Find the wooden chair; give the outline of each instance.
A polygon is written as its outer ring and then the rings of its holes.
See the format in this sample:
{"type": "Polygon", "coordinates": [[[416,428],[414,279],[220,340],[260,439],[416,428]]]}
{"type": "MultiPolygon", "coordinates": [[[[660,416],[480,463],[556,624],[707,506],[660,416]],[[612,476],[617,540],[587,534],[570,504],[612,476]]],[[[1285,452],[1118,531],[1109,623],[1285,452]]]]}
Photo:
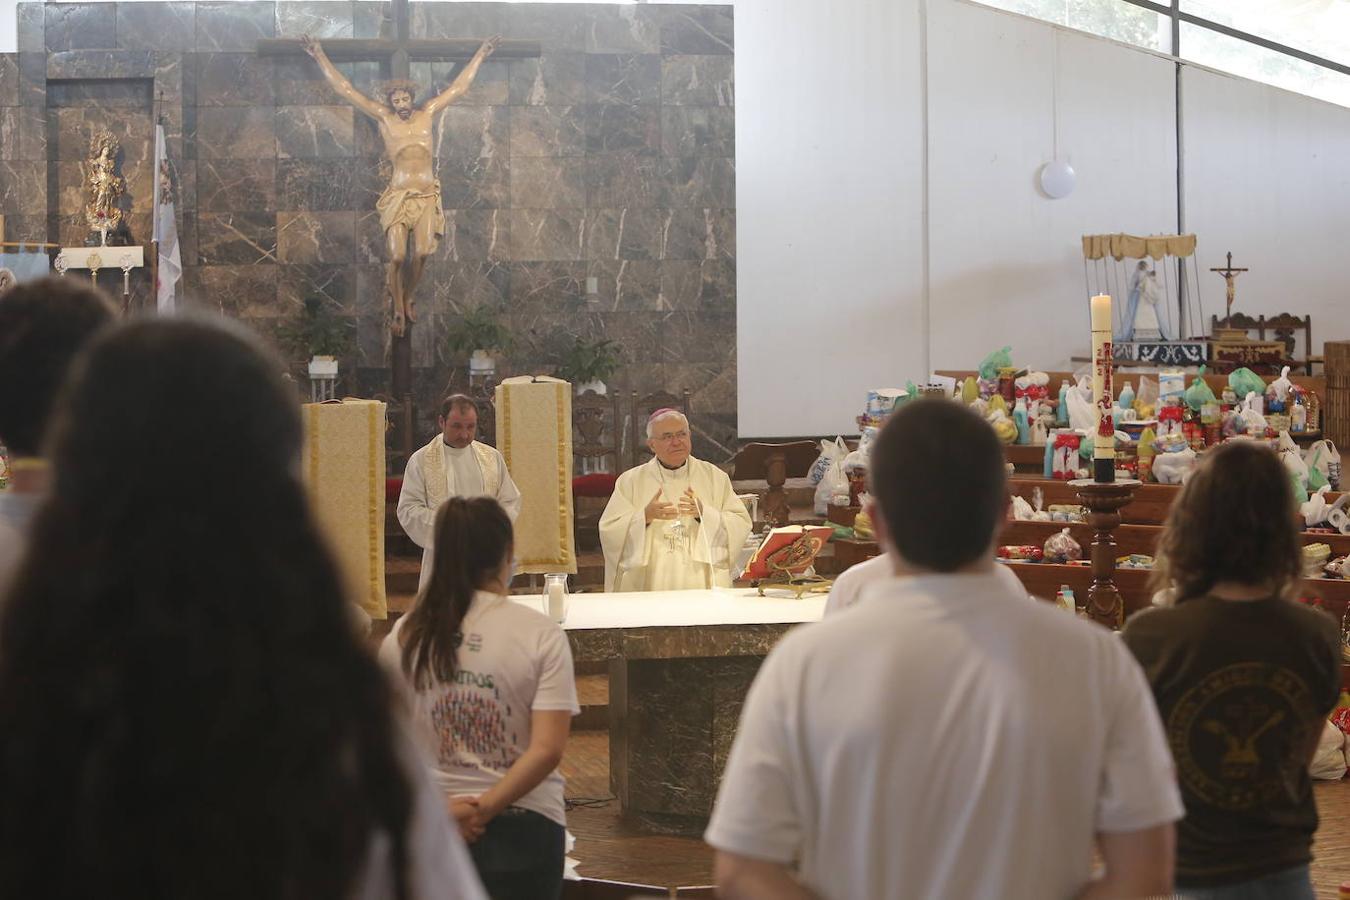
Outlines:
{"type": "Polygon", "coordinates": [[[599,544],[598,525],[604,504],[612,494],[619,467],[622,426],[619,416],[617,394],[602,395],[589,389],[573,399],[574,473],[572,484],[574,503],[574,524],[578,546],[594,550],[599,544]]]}
{"type": "Polygon", "coordinates": [[[784,486],[789,477],[804,477],[821,450],[818,442],[807,440],[778,444],[753,442],[742,446],[736,454],[732,476],[733,480],[764,478],[768,488],[760,506],[760,518],[774,527],[785,526],[790,520],[790,508],[784,486]]]}
{"type": "Polygon", "coordinates": [[[1262,339],[1267,339],[1269,333],[1273,339],[1284,343],[1286,348],[1286,357],[1294,363],[1296,367],[1302,367],[1308,375],[1312,375],[1313,363],[1322,361],[1312,354],[1311,315],[1301,317],[1287,313],[1281,313],[1269,318],[1262,315],[1259,319],[1259,334],[1262,339]],[[1304,358],[1300,360],[1295,354],[1296,342],[1296,332],[1303,331],[1304,343],[1304,358]]]}
{"type": "Polygon", "coordinates": [[[688,418],[690,410],[690,391],[686,389],[678,396],[665,391],[658,391],[639,398],[637,391],[632,391],[630,408],[631,422],[629,456],[632,468],[647,461],[651,455],[646,446],[646,426],[648,417],[656,410],[664,408],[677,409],[688,418]]]}
{"type": "Polygon", "coordinates": [[[1220,329],[1235,329],[1247,332],[1249,338],[1251,332],[1256,332],[1259,339],[1263,337],[1261,321],[1241,313],[1233,313],[1229,318],[1221,319],[1215,315],[1211,315],[1211,335],[1218,336],[1220,329]]]}

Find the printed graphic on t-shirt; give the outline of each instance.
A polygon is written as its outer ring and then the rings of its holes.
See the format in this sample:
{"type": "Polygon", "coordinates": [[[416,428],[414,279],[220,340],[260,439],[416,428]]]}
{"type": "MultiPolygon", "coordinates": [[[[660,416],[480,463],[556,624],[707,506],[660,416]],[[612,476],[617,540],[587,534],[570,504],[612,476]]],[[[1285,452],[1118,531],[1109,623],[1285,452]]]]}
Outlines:
{"type": "Polygon", "coordinates": [[[1182,783],[1195,797],[1215,807],[1232,811],[1247,810],[1263,806],[1288,791],[1288,773],[1281,770],[1281,763],[1292,758],[1290,746],[1306,746],[1309,739],[1304,723],[1317,721],[1319,716],[1308,685],[1289,669],[1267,663],[1249,662],[1223,667],[1208,674],[1182,696],[1168,716],[1167,731],[1182,783]]]}
{"type": "Polygon", "coordinates": [[[431,719],[438,738],[438,762],[445,768],[490,769],[505,772],[515,761],[516,734],[508,732],[507,720],[511,713],[511,706],[504,703],[491,675],[461,669],[455,673],[455,685],[446,691],[430,709],[431,719]]]}

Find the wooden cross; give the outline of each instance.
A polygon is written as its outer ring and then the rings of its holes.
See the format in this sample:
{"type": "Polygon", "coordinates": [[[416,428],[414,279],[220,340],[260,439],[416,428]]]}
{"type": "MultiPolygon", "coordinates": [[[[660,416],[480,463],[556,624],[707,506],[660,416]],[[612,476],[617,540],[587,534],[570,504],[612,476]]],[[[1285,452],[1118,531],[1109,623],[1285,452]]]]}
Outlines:
{"type": "MultiPolygon", "coordinates": [[[[410,39],[411,14],[408,0],[391,0],[394,37],[370,39],[321,39],[323,49],[331,59],[341,61],[375,61],[386,65],[391,79],[410,79],[412,60],[438,61],[457,60],[462,62],[472,57],[481,45],[481,40],[410,39]]],[[[393,337],[391,350],[392,374],[391,395],[399,401],[411,393],[411,322],[402,335],[393,337]]],[[[542,54],[540,42],[513,40],[501,42],[493,54],[493,59],[514,59],[537,58],[542,54]]],[[[302,39],[263,39],[258,42],[258,53],[264,56],[286,56],[307,55],[302,39]]]]}
{"type": "Polygon", "coordinates": [[[1211,267],[1210,271],[1221,274],[1225,279],[1227,287],[1226,294],[1226,305],[1227,309],[1225,324],[1231,319],[1231,312],[1235,299],[1235,283],[1237,275],[1249,271],[1249,268],[1234,268],[1232,262],[1232,254],[1230,250],[1227,254],[1227,262],[1226,267],[1211,267]]]}

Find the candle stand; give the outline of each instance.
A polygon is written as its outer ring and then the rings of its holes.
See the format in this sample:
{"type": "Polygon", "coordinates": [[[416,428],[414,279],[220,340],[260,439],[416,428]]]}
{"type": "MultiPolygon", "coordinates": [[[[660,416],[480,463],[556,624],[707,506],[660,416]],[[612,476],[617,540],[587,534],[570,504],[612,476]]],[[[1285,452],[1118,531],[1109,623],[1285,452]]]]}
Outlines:
{"type": "Polygon", "coordinates": [[[1114,581],[1117,553],[1117,545],[1112,532],[1121,524],[1120,510],[1131,502],[1140,482],[1136,480],[1119,480],[1109,483],[1099,483],[1090,479],[1081,479],[1070,482],[1083,506],[1088,510],[1088,524],[1093,528],[1094,536],[1091,548],[1091,565],[1093,577],[1084,609],[1088,617],[1102,625],[1114,629],[1120,628],[1124,620],[1123,599],[1114,581]]]}

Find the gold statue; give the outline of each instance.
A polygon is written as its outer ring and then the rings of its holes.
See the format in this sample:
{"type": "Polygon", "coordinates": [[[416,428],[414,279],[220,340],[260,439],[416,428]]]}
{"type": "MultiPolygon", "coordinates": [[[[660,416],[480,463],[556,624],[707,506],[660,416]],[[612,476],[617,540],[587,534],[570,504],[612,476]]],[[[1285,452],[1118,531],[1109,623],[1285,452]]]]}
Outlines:
{"type": "Polygon", "coordinates": [[[85,178],[89,200],[85,207],[86,220],[92,230],[100,234],[105,240],[107,232],[116,230],[121,223],[123,215],[117,203],[124,192],[124,181],[116,172],[116,157],[121,145],[109,131],[96,131],[91,139],[85,178]]]}
{"type": "Polygon", "coordinates": [[[305,49],[318,63],[326,80],[338,94],[377,122],[393,172],[389,183],[376,205],[385,234],[389,258],[386,269],[386,288],[391,302],[391,330],[395,336],[402,336],[408,323],[415,321],[412,296],[428,258],[434,253],[445,230],[440,183],[433,171],[433,117],[469,89],[483,61],[494,51],[500,38],[485,40],[451,85],[420,108],[413,107],[417,84],[401,80],[385,83],[382,92],[386,103],[377,102],[358,91],[329,60],[318,41],[305,36],[305,49]],[[410,239],[412,246],[408,272],[403,272],[410,239]]]}

